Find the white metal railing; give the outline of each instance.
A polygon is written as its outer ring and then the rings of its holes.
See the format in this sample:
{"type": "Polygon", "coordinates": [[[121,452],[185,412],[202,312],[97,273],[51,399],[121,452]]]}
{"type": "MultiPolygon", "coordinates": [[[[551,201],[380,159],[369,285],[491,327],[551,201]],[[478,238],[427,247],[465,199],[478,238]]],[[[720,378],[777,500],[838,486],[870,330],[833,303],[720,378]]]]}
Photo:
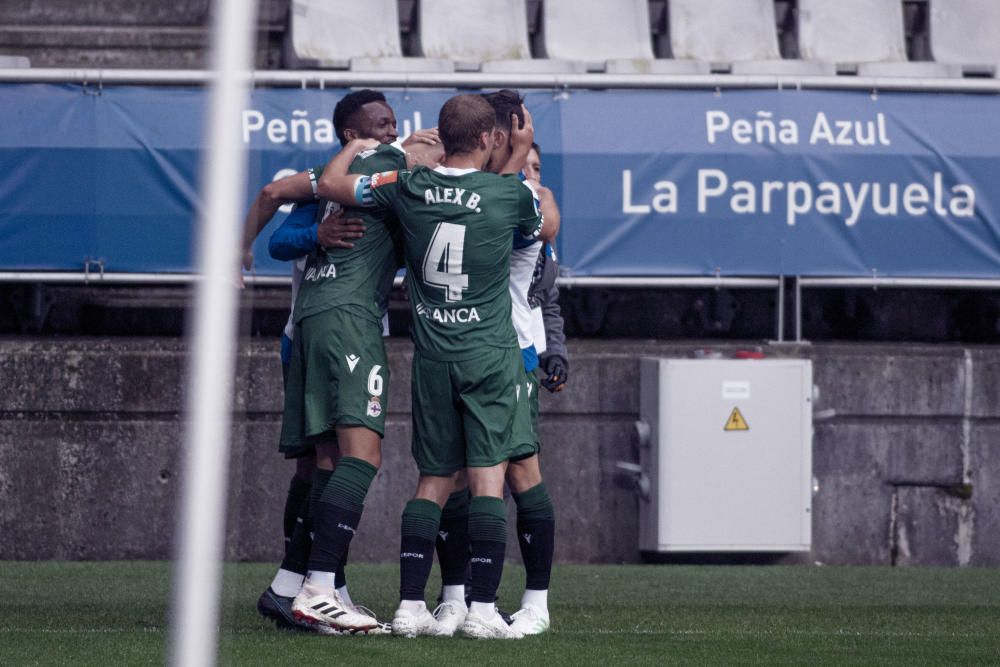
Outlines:
{"type": "MultiPolygon", "coordinates": [[[[280,87],[349,87],[364,86],[398,88],[508,87],[517,88],[593,89],[686,89],[690,88],[713,89],[751,88],[768,89],[815,89],[979,93],[1000,93],[1000,78],[947,78],[929,79],[904,77],[744,75],[717,74],[701,75],[612,74],[595,73],[579,74],[497,73],[470,72],[430,73],[356,72],[344,70],[255,70],[243,72],[253,85],[280,87]]],[[[73,83],[100,86],[108,84],[181,85],[206,85],[210,79],[210,72],[203,70],[84,69],[60,68],[26,68],[22,69],[0,69],[0,83],[73,83]]]]}
{"type": "MultiPolygon", "coordinates": [[[[0,271],[0,283],[35,283],[58,284],[107,285],[145,284],[150,285],[183,285],[197,283],[200,279],[199,275],[188,273],[141,273],[90,271],[79,272],[67,271],[0,271]]],[[[290,276],[266,276],[249,274],[244,277],[244,282],[249,285],[270,286],[290,285],[291,281],[290,276]]]]}

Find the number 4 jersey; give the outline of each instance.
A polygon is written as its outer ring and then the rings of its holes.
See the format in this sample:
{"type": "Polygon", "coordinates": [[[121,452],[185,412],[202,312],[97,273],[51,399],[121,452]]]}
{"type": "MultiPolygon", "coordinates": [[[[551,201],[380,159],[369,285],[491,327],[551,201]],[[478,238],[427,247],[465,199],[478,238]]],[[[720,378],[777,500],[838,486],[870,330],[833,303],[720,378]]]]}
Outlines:
{"type": "Polygon", "coordinates": [[[539,236],[542,220],[533,191],[515,176],[503,176],[471,169],[417,167],[413,170],[382,172],[371,177],[371,194],[377,206],[394,210],[403,227],[409,294],[414,315],[413,336],[417,350],[429,358],[446,361],[474,358],[484,347],[517,348],[518,341],[511,322],[511,303],[508,288],[512,233],[516,228],[526,239],[539,236]]]}

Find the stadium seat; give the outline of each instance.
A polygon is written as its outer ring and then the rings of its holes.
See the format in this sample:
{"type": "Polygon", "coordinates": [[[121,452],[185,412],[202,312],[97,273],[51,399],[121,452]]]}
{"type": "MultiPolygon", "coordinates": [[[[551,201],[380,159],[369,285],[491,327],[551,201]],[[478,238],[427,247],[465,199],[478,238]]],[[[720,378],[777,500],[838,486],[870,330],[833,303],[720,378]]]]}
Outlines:
{"type": "Polygon", "coordinates": [[[448,72],[454,70],[449,60],[401,57],[397,0],[368,0],[361,2],[346,0],[291,0],[289,28],[285,43],[285,65],[294,68],[335,68],[365,71],[428,72],[448,72]]]}
{"type": "Polygon", "coordinates": [[[819,75],[836,73],[832,63],[828,63],[781,59],[778,43],[773,0],[671,0],[669,4],[670,39],[673,56],[678,59],[700,61],[711,64],[720,69],[729,68],[733,74],[819,75]]]}
{"type": "Polygon", "coordinates": [[[613,3],[602,0],[545,0],[543,5],[544,45],[547,56],[553,59],[587,64],[588,69],[621,74],[696,74],[709,72],[708,64],[692,61],[654,58],[647,0],[619,0],[613,3]]]}
{"type": "Polygon", "coordinates": [[[585,71],[585,67],[573,63],[544,59],[532,60],[528,40],[527,10],[524,0],[478,0],[471,2],[464,0],[421,0],[419,4],[419,33],[420,51],[425,57],[452,60],[459,70],[481,70],[485,72],[514,72],[537,73],[585,71]]]}
{"type": "Polygon", "coordinates": [[[898,0],[798,0],[798,30],[800,51],[803,59],[835,63],[846,71],[856,67],[857,74],[863,76],[905,76],[931,78],[961,76],[961,68],[941,63],[907,61],[903,16],[903,4],[898,0]]]}
{"type": "Polygon", "coordinates": [[[29,58],[24,56],[4,55],[0,55],[0,69],[13,69],[30,68],[31,66],[29,58]]]}
{"type": "Polygon", "coordinates": [[[944,3],[932,2],[930,8],[930,36],[931,52],[936,62],[960,65],[967,74],[996,74],[1000,58],[1000,42],[997,37],[1000,32],[1000,4],[993,0],[950,0],[944,3]]]}

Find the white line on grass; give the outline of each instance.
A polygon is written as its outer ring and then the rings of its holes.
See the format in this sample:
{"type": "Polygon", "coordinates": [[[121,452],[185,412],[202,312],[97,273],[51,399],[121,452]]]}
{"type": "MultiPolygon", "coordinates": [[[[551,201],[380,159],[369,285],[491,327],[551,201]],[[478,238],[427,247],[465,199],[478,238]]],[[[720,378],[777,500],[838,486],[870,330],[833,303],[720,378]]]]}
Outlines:
{"type": "Polygon", "coordinates": [[[832,631],[810,630],[716,630],[686,629],[664,630],[636,629],[624,631],[606,629],[586,630],[562,630],[554,629],[552,634],[567,635],[634,635],[681,636],[695,636],[725,638],[746,638],[792,636],[886,638],[949,639],[972,639],[993,637],[993,633],[945,632],[867,632],[841,629],[832,631]]]}
{"type": "MultiPolygon", "coordinates": [[[[735,637],[740,638],[774,637],[787,636],[881,638],[890,639],[972,639],[993,638],[993,633],[947,632],[866,632],[844,629],[832,631],[808,630],[762,630],[758,631],[740,630],[714,630],[690,629],[656,630],[635,628],[627,631],[605,629],[583,630],[553,630],[552,635],[594,635],[603,636],[620,635],[698,637],[727,639],[735,637]]],[[[98,635],[103,634],[162,634],[166,628],[152,627],[138,629],[126,628],[20,628],[0,627],[0,634],[98,635]]],[[[220,635],[246,635],[267,633],[272,631],[263,629],[241,628],[233,630],[222,630],[220,635]]]]}

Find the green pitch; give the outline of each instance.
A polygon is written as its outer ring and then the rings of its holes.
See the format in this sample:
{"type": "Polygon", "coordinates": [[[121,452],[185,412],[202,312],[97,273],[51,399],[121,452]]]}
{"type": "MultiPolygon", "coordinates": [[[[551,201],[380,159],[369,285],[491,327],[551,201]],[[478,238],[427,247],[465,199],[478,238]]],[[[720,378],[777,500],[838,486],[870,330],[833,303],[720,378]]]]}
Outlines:
{"type": "MultiPolygon", "coordinates": [[[[227,665],[477,665],[529,665],[794,664],[994,665],[1000,663],[1000,570],[793,567],[557,566],[551,595],[552,633],[515,642],[475,642],[458,638],[405,640],[388,637],[322,637],[277,631],[257,615],[253,604],[271,577],[272,565],[238,564],[226,568],[220,662],[227,665]]],[[[0,562],[0,665],[125,665],[162,664],[165,658],[169,564],[157,562],[48,563],[0,562]]],[[[393,565],[352,565],[348,575],[353,597],[385,617],[394,608],[397,574],[393,565]]],[[[500,605],[514,611],[523,581],[516,566],[505,576],[500,605]]]]}

